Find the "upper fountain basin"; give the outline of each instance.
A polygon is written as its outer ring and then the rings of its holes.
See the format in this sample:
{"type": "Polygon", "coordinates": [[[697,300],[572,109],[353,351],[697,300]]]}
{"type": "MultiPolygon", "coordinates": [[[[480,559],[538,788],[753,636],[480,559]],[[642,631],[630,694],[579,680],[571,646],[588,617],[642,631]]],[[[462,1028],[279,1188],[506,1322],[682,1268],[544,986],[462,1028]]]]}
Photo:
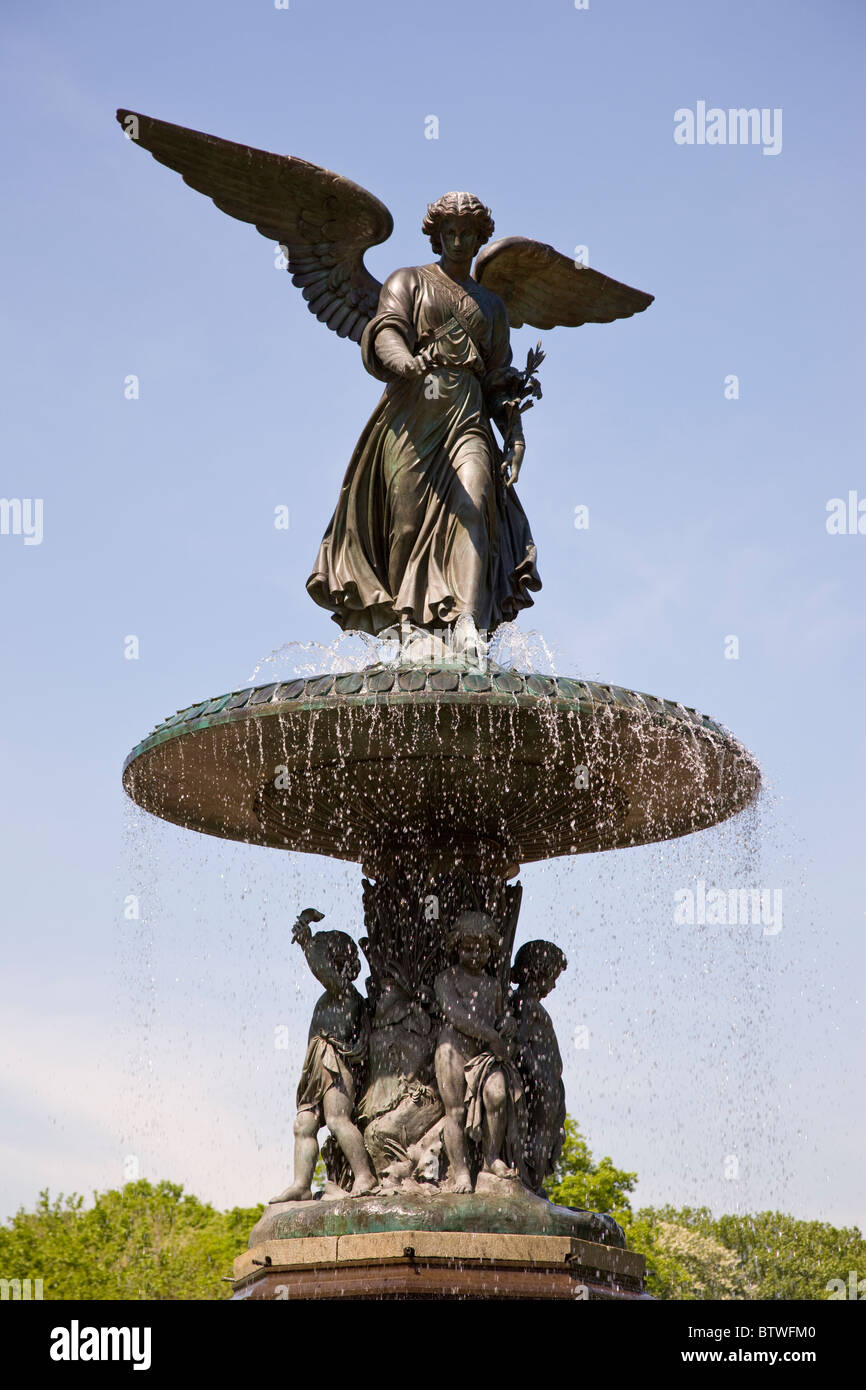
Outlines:
{"type": "Polygon", "coordinates": [[[123,785],[133,801],[175,824],[225,838],[360,861],[370,868],[403,851],[487,861],[513,872],[519,863],[674,838],[721,822],[753,801],[760,786],[760,771],[752,755],[731,733],[711,719],[681,704],[606,684],[510,671],[377,667],[340,675],[315,676],[231,692],[176,712],[133,750],[124,764],[123,785]]]}

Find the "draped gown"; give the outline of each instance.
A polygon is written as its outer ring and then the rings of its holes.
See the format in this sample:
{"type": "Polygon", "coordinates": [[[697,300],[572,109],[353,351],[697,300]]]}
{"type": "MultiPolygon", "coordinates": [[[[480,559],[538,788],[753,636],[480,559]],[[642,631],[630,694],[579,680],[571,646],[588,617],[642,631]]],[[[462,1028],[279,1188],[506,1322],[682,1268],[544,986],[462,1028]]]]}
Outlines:
{"type": "Polygon", "coordinates": [[[501,298],[470,280],[458,285],[435,264],[398,270],[383,285],[376,314],[365,330],[360,349],[366,370],[387,384],[353,454],[307,588],[312,598],[330,612],[341,628],[377,634],[404,620],[428,630],[453,624],[463,612],[471,615],[479,629],[491,631],[533,603],[528,591],[540,589],[535,547],[526,516],[513,489],[505,487],[500,472],[502,453],[491,427],[491,416],[499,419],[511,355],[507,312],[501,298]],[[423,376],[405,379],[386,368],[376,354],[376,337],[385,328],[397,328],[412,353],[425,351],[429,367],[423,376]]]}

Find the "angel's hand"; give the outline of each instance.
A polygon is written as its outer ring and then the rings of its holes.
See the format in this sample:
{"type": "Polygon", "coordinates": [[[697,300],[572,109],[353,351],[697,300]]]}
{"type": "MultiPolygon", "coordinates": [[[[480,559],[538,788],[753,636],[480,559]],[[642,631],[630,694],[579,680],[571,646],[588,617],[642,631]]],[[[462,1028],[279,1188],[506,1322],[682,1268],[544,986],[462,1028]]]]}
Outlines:
{"type": "Polygon", "coordinates": [[[506,487],[513,487],[519,476],[525,452],[525,442],[521,439],[515,441],[509,448],[502,461],[502,473],[506,487]]]}
{"type": "Polygon", "coordinates": [[[429,369],[427,363],[423,360],[421,356],[410,356],[401,363],[399,370],[401,377],[408,379],[417,378],[426,374],[429,369]]]}

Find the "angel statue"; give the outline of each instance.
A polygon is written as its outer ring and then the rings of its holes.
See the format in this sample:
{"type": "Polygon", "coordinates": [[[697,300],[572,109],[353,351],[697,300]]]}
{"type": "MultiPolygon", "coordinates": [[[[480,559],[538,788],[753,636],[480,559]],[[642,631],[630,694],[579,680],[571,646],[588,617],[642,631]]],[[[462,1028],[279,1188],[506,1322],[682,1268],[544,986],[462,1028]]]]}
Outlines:
{"type": "Polygon", "coordinates": [[[451,651],[470,655],[483,650],[484,636],[534,602],[529,594],[541,587],[530,526],[514,489],[526,452],[521,416],[539,390],[535,376],[513,368],[509,329],[528,324],[541,329],[626,318],[650,305],[652,296],[614,281],[534,240],[510,236],[487,245],[495,229],[490,210],[471,192],[449,192],[429,205],[421,228],[438,260],[396,270],[381,285],[363,263],[366,250],[385,241],[394,227],[390,211],[374,196],[349,180],[301,159],[268,153],[121,109],[117,114],[126,134],[228,214],[250,224],[283,250],[288,270],[317,319],[342,336],[360,344],[364,368],[386,387],[358,441],[306,589],[342,628],[387,636],[445,631],[451,651]]]}

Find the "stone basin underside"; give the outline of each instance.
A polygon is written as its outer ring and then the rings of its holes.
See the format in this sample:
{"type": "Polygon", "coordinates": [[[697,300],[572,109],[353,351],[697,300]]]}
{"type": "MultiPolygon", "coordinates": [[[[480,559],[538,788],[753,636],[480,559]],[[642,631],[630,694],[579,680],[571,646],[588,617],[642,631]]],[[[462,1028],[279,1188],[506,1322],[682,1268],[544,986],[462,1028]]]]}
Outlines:
{"type": "Polygon", "coordinates": [[[241,841],[358,861],[372,870],[389,858],[421,852],[428,862],[482,861],[503,871],[527,862],[678,837],[725,820],[752,802],[760,785],[759,768],[743,745],[714,721],[680,704],[606,685],[505,672],[485,673],[416,668],[397,672],[374,669],[248,689],[200,703],[171,717],[131,753],[124,768],[124,787],[133,800],[150,812],[190,829],[241,841]]]}

